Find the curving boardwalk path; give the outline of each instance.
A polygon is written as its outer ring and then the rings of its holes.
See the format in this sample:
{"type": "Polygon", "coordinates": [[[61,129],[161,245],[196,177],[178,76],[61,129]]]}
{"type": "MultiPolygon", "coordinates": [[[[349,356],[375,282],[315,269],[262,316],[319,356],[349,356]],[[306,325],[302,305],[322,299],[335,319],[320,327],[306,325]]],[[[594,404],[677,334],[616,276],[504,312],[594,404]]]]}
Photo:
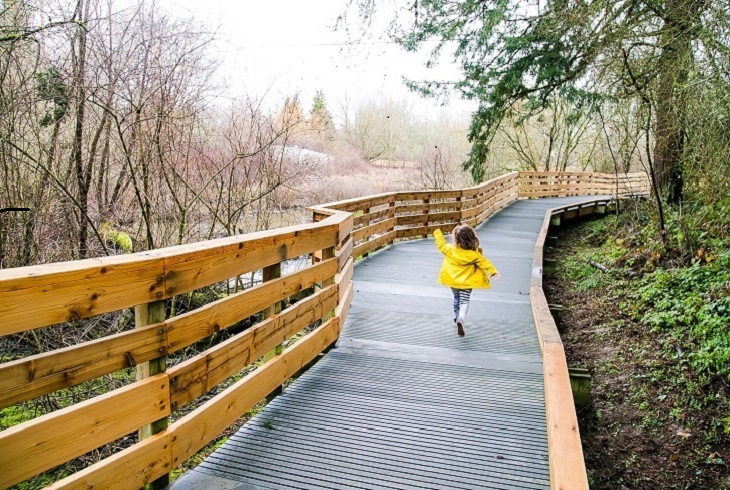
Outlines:
{"type": "Polygon", "coordinates": [[[550,488],[541,358],[529,298],[533,248],[547,209],[597,198],[589,196],[515,201],[478,228],[483,248],[503,275],[490,291],[474,291],[463,338],[458,336],[452,318],[450,290],[435,283],[442,259],[431,239],[394,244],[355,265],[355,293],[348,319],[336,347],[206,460],[173,485],[173,490],[200,488],[215,489],[319,488],[398,489],[546,489],[550,488]]]}

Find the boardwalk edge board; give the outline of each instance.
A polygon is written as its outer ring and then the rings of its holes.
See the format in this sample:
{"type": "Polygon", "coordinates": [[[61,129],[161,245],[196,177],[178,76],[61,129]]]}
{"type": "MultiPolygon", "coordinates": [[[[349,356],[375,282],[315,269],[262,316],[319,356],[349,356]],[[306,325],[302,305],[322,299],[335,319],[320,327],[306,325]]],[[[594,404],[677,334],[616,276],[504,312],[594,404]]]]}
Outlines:
{"type": "Polygon", "coordinates": [[[565,220],[597,212],[602,214],[603,208],[611,204],[605,199],[597,199],[593,201],[571,204],[547,210],[534,249],[530,296],[537,333],[543,355],[543,372],[545,387],[545,398],[550,466],[550,480],[552,489],[572,489],[581,490],[589,488],[578,424],[564,349],[555,321],[550,311],[542,285],[544,247],[551,224],[557,215],[565,220]]]}

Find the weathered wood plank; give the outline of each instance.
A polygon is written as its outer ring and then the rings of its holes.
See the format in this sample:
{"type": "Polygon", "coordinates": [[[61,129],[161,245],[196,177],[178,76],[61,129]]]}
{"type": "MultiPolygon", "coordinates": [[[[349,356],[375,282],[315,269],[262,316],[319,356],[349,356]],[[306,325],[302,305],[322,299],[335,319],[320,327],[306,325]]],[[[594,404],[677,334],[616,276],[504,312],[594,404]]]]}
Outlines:
{"type": "Polygon", "coordinates": [[[0,365],[0,409],[64,388],[152,359],[167,351],[167,330],[156,325],[124,332],[97,340],[6,363],[0,365]]]}
{"type": "Polygon", "coordinates": [[[0,433],[0,469],[0,487],[8,487],[49,469],[132,432],[142,426],[170,413],[170,395],[167,375],[161,374],[69,407],[8,429],[0,433]]]}
{"type": "Polygon", "coordinates": [[[123,490],[136,490],[142,487],[173,469],[172,460],[172,435],[166,431],[142,441],[99,462],[49,486],[46,490],[82,490],[111,488],[123,490]]]}

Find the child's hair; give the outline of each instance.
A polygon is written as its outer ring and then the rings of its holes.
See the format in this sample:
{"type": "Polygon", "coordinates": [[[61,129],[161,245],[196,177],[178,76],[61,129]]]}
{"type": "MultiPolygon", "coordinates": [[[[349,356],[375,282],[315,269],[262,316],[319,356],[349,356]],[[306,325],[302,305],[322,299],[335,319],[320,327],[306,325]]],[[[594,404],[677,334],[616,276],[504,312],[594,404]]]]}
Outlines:
{"type": "Polygon", "coordinates": [[[468,225],[458,225],[453,229],[453,234],[455,238],[456,245],[460,248],[468,250],[477,250],[479,247],[479,240],[473,228],[468,225]]]}

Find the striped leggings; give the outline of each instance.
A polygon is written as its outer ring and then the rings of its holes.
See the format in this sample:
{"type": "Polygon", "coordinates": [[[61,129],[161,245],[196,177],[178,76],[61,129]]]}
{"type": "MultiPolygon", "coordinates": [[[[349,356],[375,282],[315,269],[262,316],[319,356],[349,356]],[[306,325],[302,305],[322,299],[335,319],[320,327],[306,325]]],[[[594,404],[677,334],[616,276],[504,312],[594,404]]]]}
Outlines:
{"type": "Polygon", "coordinates": [[[463,320],[465,319],[468,309],[472,289],[461,289],[451,288],[454,298],[453,303],[454,315],[455,319],[460,318],[463,320]]]}

